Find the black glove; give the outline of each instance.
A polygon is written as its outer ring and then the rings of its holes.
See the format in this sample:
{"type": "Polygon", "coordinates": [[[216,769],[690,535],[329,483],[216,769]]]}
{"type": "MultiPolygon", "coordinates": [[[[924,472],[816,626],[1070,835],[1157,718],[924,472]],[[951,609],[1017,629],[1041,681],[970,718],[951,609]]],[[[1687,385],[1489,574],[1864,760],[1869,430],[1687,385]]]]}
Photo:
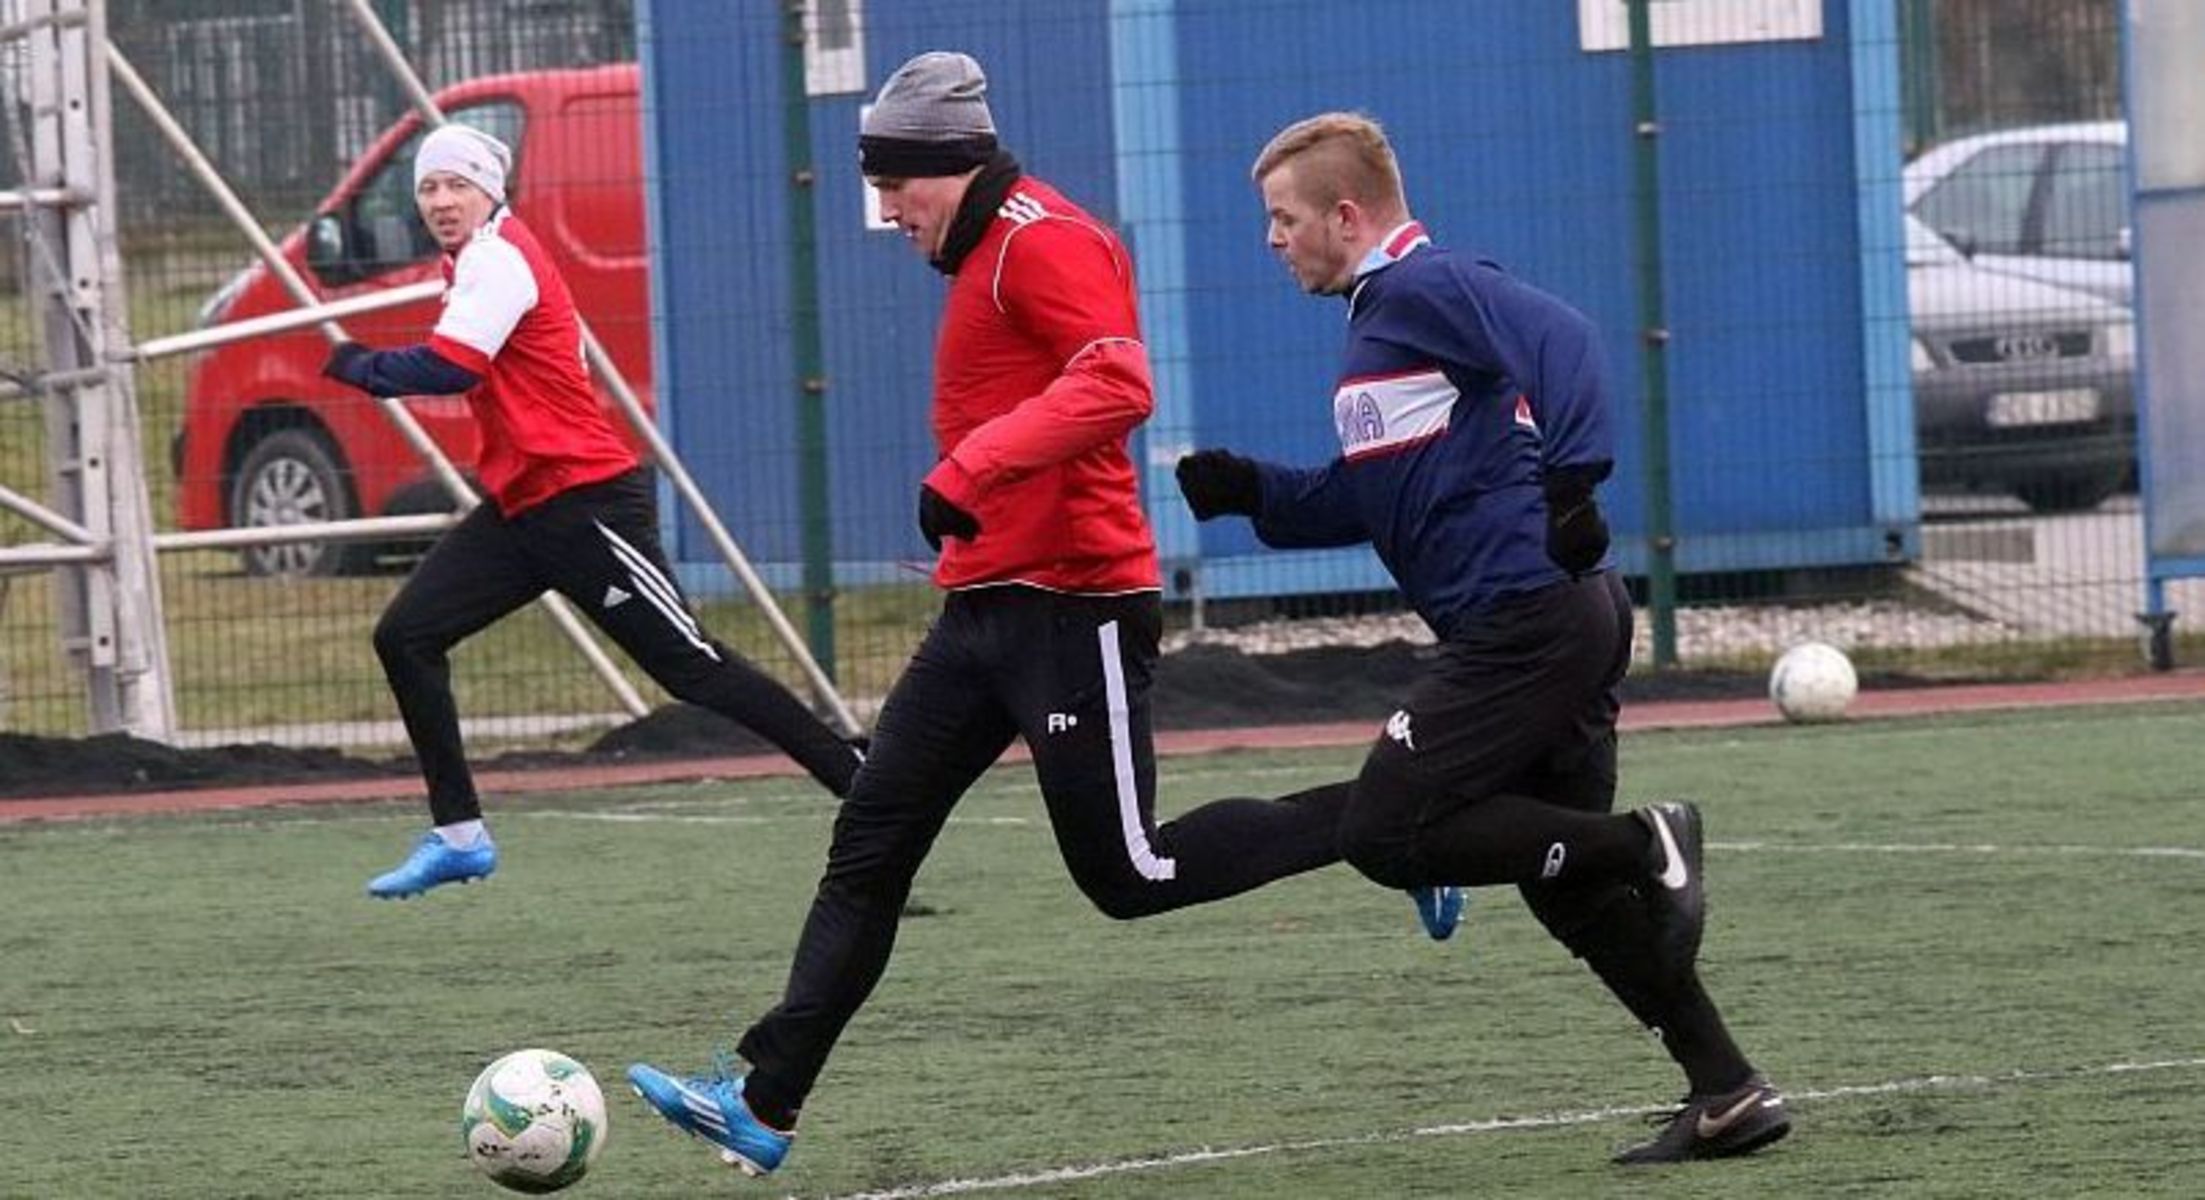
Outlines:
{"type": "Polygon", "coordinates": [[[360,343],[348,340],[335,344],[321,370],[322,375],[363,389],[367,387],[364,374],[358,369],[360,362],[374,352],[371,348],[360,343]]]}
{"type": "Polygon", "coordinates": [[[1610,546],[1610,534],[1593,492],[1598,473],[1584,469],[1563,468],[1548,471],[1543,484],[1547,512],[1546,551],[1552,561],[1575,577],[1595,568],[1610,546]]]}
{"type": "Polygon", "coordinates": [[[1258,515],[1261,509],[1261,491],[1259,474],[1255,462],[1222,449],[1205,449],[1180,458],[1175,469],[1176,479],[1192,513],[1199,522],[1225,514],[1258,515]]]}
{"type": "Polygon", "coordinates": [[[977,536],[981,528],[976,518],[944,497],[930,486],[922,484],[919,495],[918,512],[919,527],[930,547],[938,552],[941,548],[942,538],[949,537],[971,540],[977,536]]]}

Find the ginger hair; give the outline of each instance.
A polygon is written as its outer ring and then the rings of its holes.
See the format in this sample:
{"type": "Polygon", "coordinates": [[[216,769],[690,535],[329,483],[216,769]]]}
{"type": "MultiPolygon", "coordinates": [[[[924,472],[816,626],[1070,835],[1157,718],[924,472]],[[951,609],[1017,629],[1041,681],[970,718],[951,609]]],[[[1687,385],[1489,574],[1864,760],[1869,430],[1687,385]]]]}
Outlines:
{"type": "Polygon", "coordinates": [[[1296,165],[1295,183],[1303,198],[1323,210],[1346,198],[1378,213],[1406,212],[1406,202],[1398,162],[1382,127],[1376,119],[1354,112],[1328,112],[1300,120],[1277,133],[1260,152],[1251,170],[1251,179],[1260,187],[1266,177],[1290,162],[1296,165]]]}

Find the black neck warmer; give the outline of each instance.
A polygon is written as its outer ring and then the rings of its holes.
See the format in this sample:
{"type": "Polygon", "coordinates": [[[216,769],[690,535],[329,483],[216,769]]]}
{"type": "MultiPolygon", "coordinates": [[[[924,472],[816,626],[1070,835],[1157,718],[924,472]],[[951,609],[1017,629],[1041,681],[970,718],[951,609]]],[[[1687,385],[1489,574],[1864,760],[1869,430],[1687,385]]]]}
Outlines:
{"type": "Polygon", "coordinates": [[[1019,163],[1008,151],[998,150],[971,182],[959,207],[948,226],[940,252],[930,262],[942,274],[954,276],[964,260],[980,242],[1009,191],[1021,177],[1019,163]]]}

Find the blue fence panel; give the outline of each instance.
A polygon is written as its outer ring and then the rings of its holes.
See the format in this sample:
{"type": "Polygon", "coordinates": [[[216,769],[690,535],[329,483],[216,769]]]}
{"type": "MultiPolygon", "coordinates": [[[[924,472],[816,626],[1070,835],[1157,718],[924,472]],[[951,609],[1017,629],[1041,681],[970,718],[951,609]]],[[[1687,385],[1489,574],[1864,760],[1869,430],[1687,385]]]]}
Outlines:
{"type": "MultiPolygon", "coordinates": [[[[1580,50],[1574,7],[1549,0],[1484,0],[1473,6],[1402,0],[1353,6],[1249,5],[1218,0],[1093,0],[1039,7],[917,3],[867,15],[867,90],[913,52],[964,48],[984,62],[1003,141],[1035,172],[1124,230],[1136,256],[1162,395],[1141,449],[1167,566],[1199,561],[1212,594],[1358,590],[1386,584],[1367,551],[1262,556],[1243,521],[1195,527],[1181,513],[1167,465],[1190,445],[1226,444],[1281,461],[1316,462],[1335,454],[1328,396],[1344,310],[1300,295],[1264,245],[1262,211],[1246,172],[1256,151],[1284,122],[1328,108],[1363,109],[1385,120],[1403,160],[1413,207],[1443,242],[1492,257],[1585,310],[1602,329],[1620,414],[1622,465],[1607,493],[1628,570],[1644,568],[1635,535],[1645,527],[1629,56],[1580,50]]],[[[1831,0],[1817,39],[1662,49],[1657,55],[1672,444],[1680,567],[1692,571],[1882,562],[1912,552],[1916,514],[1912,469],[1902,274],[1898,268],[1896,70],[1869,68],[1898,54],[1888,0],[1831,0]],[[1888,205],[1889,246],[1863,213],[1888,205]]],[[[697,0],[652,0],[642,41],[651,106],[662,419],[770,578],[792,579],[799,546],[778,19],[747,8],[697,0]]],[[[891,578],[928,557],[911,524],[912,492],[934,455],[925,416],[942,282],[895,233],[866,230],[854,146],[862,94],[812,99],[835,558],[844,582],[891,578]]],[[[687,519],[677,527],[680,558],[711,557],[687,519]]]]}

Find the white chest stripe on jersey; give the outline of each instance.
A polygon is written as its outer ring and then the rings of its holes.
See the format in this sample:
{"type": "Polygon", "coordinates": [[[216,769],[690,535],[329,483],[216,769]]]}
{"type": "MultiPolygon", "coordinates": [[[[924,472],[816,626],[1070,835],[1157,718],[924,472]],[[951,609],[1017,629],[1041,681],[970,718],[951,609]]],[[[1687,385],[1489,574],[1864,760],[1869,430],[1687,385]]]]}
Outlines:
{"type": "Polygon", "coordinates": [[[1350,460],[1395,451],[1445,433],[1459,392],[1445,374],[1437,370],[1396,376],[1345,380],[1334,395],[1334,416],[1343,455],[1350,460]]]}
{"type": "Polygon", "coordinates": [[[462,251],[455,268],[453,281],[444,298],[444,309],[434,330],[437,334],[475,349],[486,357],[495,358],[524,316],[540,299],[539,285],[523,253],[513,243],[480,231],[462,251]]]}
{"type": "Polygon", "coordinates": [[[1002,279],[1012,243],[1018,234],[1044,220],[1062,221],[1071,223],[1095,236],[1109,254],[1114,269],[1122,279],[1124,273],[1123,266],[1107,235],[1090,223],[1048,212],[1035,200],[1022,193],[1011,196],[998,210],[999,214],[1015,224],[1001,243],[990,286],[991,300],[999,312],[1007,312],[1002,297],[1002,279]]]}

